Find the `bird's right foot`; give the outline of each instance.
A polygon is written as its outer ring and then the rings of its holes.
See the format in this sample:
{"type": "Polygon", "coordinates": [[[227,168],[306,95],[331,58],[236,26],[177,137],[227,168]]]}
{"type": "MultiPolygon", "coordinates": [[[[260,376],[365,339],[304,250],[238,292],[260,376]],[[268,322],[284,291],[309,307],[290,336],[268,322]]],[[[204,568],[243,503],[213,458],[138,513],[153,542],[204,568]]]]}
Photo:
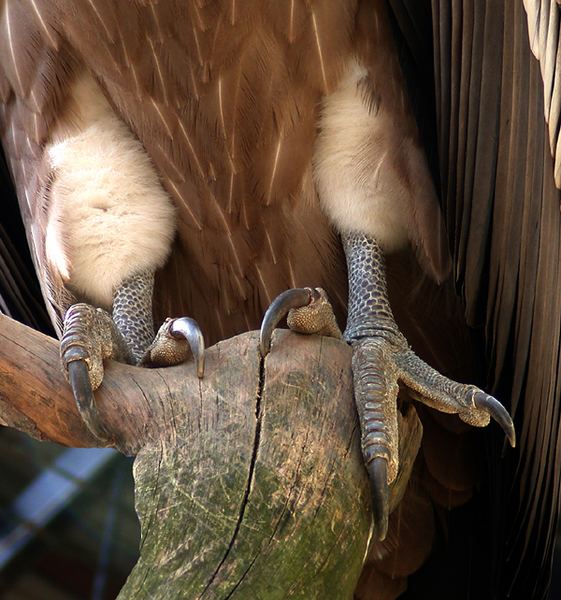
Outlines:
{"type": "Polygon", "coordinates": [[[83,303],[73,304],[66,313],[61,341],[61,360],[64,372],[70,384],[81,417],[94,436],[105,443],[114,441],[98,412],[93,393],[102,383],[104,373],[103,362],[109,359],[140,366],[155,367],[174,366],[194,356],[198,378],[204,375],[204,340],[201,330],[195,321],[187,317],[166,320],[154,337],[151,304],[153,274],[141,274],[123,283],[115,295],[112,315],[102,309],[83,303]]]}

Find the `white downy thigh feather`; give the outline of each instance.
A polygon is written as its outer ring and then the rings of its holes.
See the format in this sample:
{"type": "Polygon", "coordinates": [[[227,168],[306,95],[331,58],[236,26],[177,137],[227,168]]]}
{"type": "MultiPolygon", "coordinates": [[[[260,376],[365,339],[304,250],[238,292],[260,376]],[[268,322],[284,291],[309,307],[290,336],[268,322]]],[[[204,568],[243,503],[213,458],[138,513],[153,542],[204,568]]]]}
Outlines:
{"type": "MultiPolygon", "coordinates": [[[[320,130],[314,150],[314,175],[322,207],[339,232],[359,232],[372,235],[386,252],[394,251],[406,245],[409,237],[410,225],[410,192],[406,189],[392,165],[394,148],[387,132],[392,130],[391,117],[382,110],[370,110],[359,85],[368,73],[354,59],[350,64],[337,89],[324,99],[320,119],[320,130]]],[[[408,139],[398,150],[405,154],[414,150],[408,147],[408,139]]]]}
{"type": "Polygon", "coordinates": [[[74,111],[71,124],[47,149],[52,174],[46,242],[47,258],[62,275],[69,287],[82,299],[99,306],[110,308],[114,291],[124,279],[139,271],[161,267],[168,256],[175,229],[175,213],[171,199],[163,189],[153,165],[142,145],[116,115],[91,77],[85,75],[73,88],[74,111]]]}

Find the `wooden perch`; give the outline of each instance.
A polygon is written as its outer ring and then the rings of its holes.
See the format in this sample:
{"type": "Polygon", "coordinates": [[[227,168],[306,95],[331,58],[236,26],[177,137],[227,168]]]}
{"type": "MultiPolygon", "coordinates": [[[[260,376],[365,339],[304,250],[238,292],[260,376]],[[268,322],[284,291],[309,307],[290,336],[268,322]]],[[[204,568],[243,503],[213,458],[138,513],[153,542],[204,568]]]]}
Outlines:
{"type": "MultiPolygon", "coordinates": [[[[38,439],[47,440],[74,447],[91,447],[99,445],[86,428],[79,415],[71,392],[61,370],[58,341],[0,314],[0,423],[13,427],[38,439]]],[[[150,391],[154,397],[169,394],[167,383],[153,372],[113,362],[108,365],[103,386],[96,394],[97,403],[108,427],[123,442],[118,448],[128,454],[135,454],[147,440],[150,434],[156,434],[155,418],[161,406],[150,404],[144,395],[150,391]]],[[[181,375],[176,371],[171,378],[179,380],[181,375]]],[[[191,381],[194,392],[198,389],[195,381],[191,381]]]]}
{"type": "MultiPolygon", "coordinates": [[[[142,524],[141,557],[121,593],[120,599],[231,598],[308,598],[351,599],[362,566],[371,529],[368,486],[359,448],[359,434],[352,397],[349,347],[340,341],[276,331],[272,351],[264,361],[259,356],[255,331],[220,343],[207,351],[205,379],[197,380],[193,362],[166,369],[143,369],[115,363],[108,364],[103,385],[95,394],[99,409],[109,430],[117,432],[123,451],[135,454],[136,507],[142,524]]],[[[0,317],[0,420],[39,438],[79,447],[96,444],[81,423],[59,365],[57,342],[4,317],[0,317]]]]}

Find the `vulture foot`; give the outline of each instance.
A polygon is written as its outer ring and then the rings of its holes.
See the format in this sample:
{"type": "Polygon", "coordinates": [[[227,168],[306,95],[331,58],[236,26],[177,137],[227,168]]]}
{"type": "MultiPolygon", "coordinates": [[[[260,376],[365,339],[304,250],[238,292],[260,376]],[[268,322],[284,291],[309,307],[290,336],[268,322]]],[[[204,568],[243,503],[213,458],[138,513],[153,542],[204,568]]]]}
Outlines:
{"type": "Polygon", "coordinates": [[[103,360],[109,358],[130,363],[134,361],[122,335],[107,311],[82,303],[71,305],[65,316],[63,333],[60,350],[63,369],[71,386],[80,415],[94,436],[107,443],[112,439],[102,423],[95,404],[93,391],[99,387],[103,379],[103,360]]]}
{"type": "Polygon", "coordinates": [[[378,539],[384,539],[387,531],[389,511],[389,487],[396,479],[400,467],[398,459],[398,441],[397,397],[400,383],[406,387],[414,398],[439,411],[458,414],[463,421],[475,426],[486,426],[492,417],[502,427],[512,446],[516,443],[513,423],[505,408],[495,399],[473,385],[460,384],[443,376],[416,356],[396,324],[387,295],[384,255],[376,240],[363,234],[351,233],[342,236],[347,261],[349,282],[348,319],[344,337],[353,347],[352,363],[355,398],[361,426],[361,447],[372,486],[374,514],[378,539]]]}
{"type": "Polygon", "coordinates": [[[372,487],[374,517],[377,529],[377,537],[383,541],[387,531],[389,512],[388,498],[390,486],[396,479],[401,466],[398,459],[398,447],[399,443],[397,398],[400,384],[404,386],[413,398],[439,411],[457,414],[464,422],[481,428],[489,424],[491,417],[500,425],[513,448],[515,444],[514,425],[507,411],[498,401],[475,386],[456,382],[445,377],[416,356],[400,333],[396,325],[394,339],[389,339],[389,331],[386,327],[379,333],[350,341],[353,351],[352,364],[355,399],[361,427],[361,447],[372,487]]]}
{"type": "Polygon", "coordinates": [[[195,360],[197,375],[201,379],[204,375],[204,351],[205,347],[203,335],[196,321],[188,317],[173,319],[169,318],[163,323],[140,363],[141,366],[164,367],[179,364],[187,360],[192,353],[195,360]]]}
{"type": "MultiPolygon", "coordinates": [[[[383,541],[387,532],[392,484],[396,484],[401,467],[399,459],[399,424],[397,400],[400,383],[408,389],[412,397],[437,410],[448,413],[455,413],[468,424],[480,427],[488,425],[492,417],[502,428],[513,447],[515,443],[514,425],[506,409],[495,399],[473,385],[460,384],[443,376],[416,356],[395,322],[387,296],[385,274],[384,257],[376,241],[363,235],[351,234],[343,237],[349,272],[349,298],[347,327],[344,336],[353,348],[352,364],[355,400],[361,428],[361,446],[372,489],[372,505],[377,537],[383,541]]],[[[303,288],[289,290],[279,295],[267,310],[261,328],[260,347],[263,357],[270,351],[272,330],[288,312],[287,321],[290,328],[301,333],[342,337],[326,294],[322,289],[303,288]]]]}
{"type": "Polygon", "coordinates": [[[280,294],[271,304],[265,314],[260,331],[260,350],[262,356],[266,356],[270,350],[272,333],[275,328],[282,319],[287,315],[287,323],[291,330],[310,335],[315,334],[338,338],[342,338],[342,334],[338,326],[330,303],[325,292],[322,288],[307,288],[292,288],[280,294]]]}
{"type": "Polygon", "coordinates": [[[194,320],[186,317],[166,320],[154,338],[151,301],[153,282],[153,273],[141,273],[124,282],[115,294],[112,315],[102,309],[83,303],[73,304],[65,315],[61,349],[61,358],[63,369],[70,384],[81,416],[94,436],[106,443],[115,441],[104,427],[96,406],[93,392],[101,385],[103,378],[103,360],[110,359],[141,366],[159,367],[175,365],[185,361],[191,352],[195,359],[198,378],[204,374],[204,340],[200,329],[194,320]]]}

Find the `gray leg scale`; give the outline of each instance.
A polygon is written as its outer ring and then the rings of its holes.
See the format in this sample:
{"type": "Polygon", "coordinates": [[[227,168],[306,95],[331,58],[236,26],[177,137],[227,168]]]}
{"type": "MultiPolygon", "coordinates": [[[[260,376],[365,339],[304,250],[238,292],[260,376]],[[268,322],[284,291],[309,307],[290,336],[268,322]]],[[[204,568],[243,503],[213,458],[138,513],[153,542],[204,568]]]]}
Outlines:
{"type": "Polygon", "coordinates": [[[456,414],[468,424],[480,427],[487,425],[492,417],[499,423],[514,447],[515,433],[511,418],[498,401],[473,385],[455,382],[445,377],[422,360],[413,352],[396,324],[388,299],[386,281],[384,256],[376,241],[363,234],[344,234],[343,241],[348,266],[349,284],[348,322],[344,337],[353,347],[353,374],[356,400],[362,431],[362,448],[367,466],[377,457],[387,459],[388,484],[397,476],[397,414],[396,403],[399,381],[405,384],[415,398],[439,411],[456,414]]]}
{"type": "Polygon", "coordinates": [[[152,301],[154,281],[154,271],[145,271],[134,275],[123,282],[114,294],[112,316],[114,322],[124,339],[130,351],[135,363],[139,363],[155,337],[152,312],[152,301]]]}
{"type": "Polygon", "coordinates": [[[390,484],[397,475],[398,463],[397,397],[398,389],[394,362],[389,355],[392,351],[408,349],[407,341],[398,329],[388,300],[383,253],[375,240],[362,234],[353,233],[342,236],[347,261],[349,285],[348,318],[344,337],[353,347],[353,375],[357,407],[362,431],[361,444],[367,470],[377,456],[387,461],[387,479],[390,484]]]}
{"type": "Polygon", "coordinates": [[[407,342],[397,327],[388,298],[385,271],[385,260],[382,250],[374,239],[362,234],[343,234],[342,238],[347,261],[349,289],[348,314],[347,326],[344,335],[345,339],[350,342],[366,337],[379,337],[407,348],[407,342]]]}

